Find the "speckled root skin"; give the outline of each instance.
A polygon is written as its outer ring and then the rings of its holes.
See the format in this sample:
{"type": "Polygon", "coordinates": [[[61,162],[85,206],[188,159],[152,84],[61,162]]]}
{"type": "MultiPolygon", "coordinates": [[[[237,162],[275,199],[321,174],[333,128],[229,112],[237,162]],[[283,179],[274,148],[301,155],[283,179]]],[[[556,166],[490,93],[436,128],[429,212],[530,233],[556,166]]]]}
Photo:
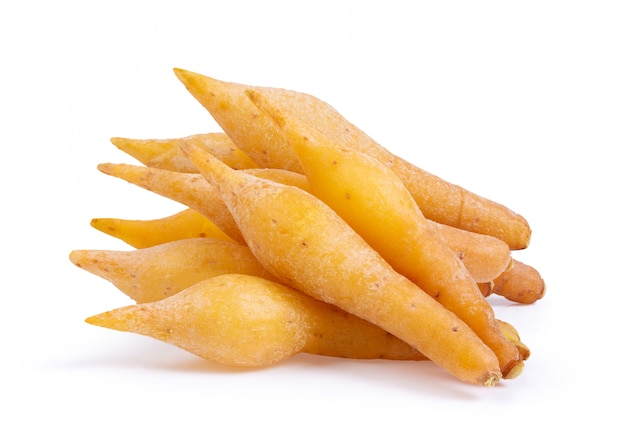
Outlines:
{"type": "Polygon", "coordinates": [[[473,193],[458,185],[446,181],[393,154],[347,120],[329,104],[309,94],[277,88],[254,86],[222,81],[183,69],[173,69],[176,75],[186,88],[213,117],[232,141],[262,167],[282,168],[302,172],[300,163],[284,137],[270,119],[247,98],[245,90],[255,90],[265,94],[280,103],[280,107],[314,127],[344,146],[363,152],[390,166],[404,183],[427,218],[440,223],[494,236],[504,241],[513,249],[525,249],[530,242],[531,230],[525,218],[501,204],[473,193]]]}
{"type": "Polygon", "coordinates": [[[284,283],[317,299],[332,304],[376,325],[404,341],[463,381],[482,385],[495,383],[501,376],[497,357],[466,324],[407,279],[396,272],[331,209],[317,198],[298,188],[279,184],[234,171],[198,148],[188,147],[186,151],[198,169],[217,189],[236,221],[251,250],[264,267],[284,283]]]}

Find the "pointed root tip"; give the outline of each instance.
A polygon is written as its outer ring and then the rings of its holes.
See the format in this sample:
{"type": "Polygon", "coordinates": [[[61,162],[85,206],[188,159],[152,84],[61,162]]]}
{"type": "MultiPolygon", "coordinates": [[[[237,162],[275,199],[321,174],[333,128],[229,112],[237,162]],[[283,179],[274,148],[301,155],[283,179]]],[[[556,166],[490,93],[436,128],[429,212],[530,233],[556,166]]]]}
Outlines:
{"type": "Polygon", "coordinates": [[[90,226],[94,229],[107,235],[117,237],[118,229],[117,225],[115,224],[116,220],[108,218],[95,218],[90,221],[90,226]]]}
{"type": "Polygon", "coordinates": [[[173,71],[176,76],[179,80],[184,83],[185,82],[185,78],[187,77],[189,72],[186,70],[179,68],[173,68],[173,71]]]}
{"type": "Polygon", "coordinates": [[[91,316],[86,318],[85,322],[92,325],[101,327],[125,332],[129,331],[128,321],[126,313],[119,311],[123,309],[122,308],[119,310],[109,311],[91,316]]]}
{"type": "Polygon", "coordinates": [[[211,154],[196,144],[190,142],[185,139],[179,139],[178,144],[179,148],[188,159],[191,160],[194,165],[197,166],[199,161],[205,162],[211,159],[211,154]]]}
{"type": "Polygon", "coordinates": [[[87,323],[96,326],[108,328],[115,329],[111,324],[114,320],[109,317],[109,312],[94,315],[86,318],[85,321],[87,323]]]}
{"type": "Polygon", "coordinates": [[[245,89],[244,92],[252,102],[256,104],[257,99],[260,94],[260,93],[253,89],[245,89]]]}
{"type": "Polygon", "coordinates": [[[173,70],[175,75],[187,89],[193,88],[194,89],[199,89],[201,85],[207,80],[212,79],[203,75],[187,70],[179,68],[174,68],[173,70]]]}
{"type": "Polygon", "coordinates": [[[111,144],[112,144],[119,149],[126,152],[127,149],[132,147],[138,142],[134,140],[129,138],[121,137],[112,137],[109,139],[111,144]]]}
{"type": "Polygon", "coordinates": [[[214,159],[217,160],[211,153],[194,144],[181,139],[178,143],[180,149],[207,180],[217,169],[214,163],[214,159]]]}
{"type": "Polygon", "coordinates": [[[265,114],[281,127],[284,127],[286,123],[285,117],[283,113],[276,106],[272,105],[268,98],[262,93],[256,90],[252,89],[246,89],[245,93],[255,106],[265,114]]]}
{"type": "Polygon", "coordinates": [[[218,170],[222,169],[222,165],[225,166],[220,160],[208,151],[197,145],[192,142],[188,142],[182,139],[178,141],[179,147],[198,169],[202,173],[206,173],[209,169],[214,172],[218,172],[218,170]]]}
{"type": "Polygon", "coordinates": [[[113,164],[111,163],[101,163],[97,165],[97,170],[105,174],[111,175],[112,170],[113,168],[113,164]]]}

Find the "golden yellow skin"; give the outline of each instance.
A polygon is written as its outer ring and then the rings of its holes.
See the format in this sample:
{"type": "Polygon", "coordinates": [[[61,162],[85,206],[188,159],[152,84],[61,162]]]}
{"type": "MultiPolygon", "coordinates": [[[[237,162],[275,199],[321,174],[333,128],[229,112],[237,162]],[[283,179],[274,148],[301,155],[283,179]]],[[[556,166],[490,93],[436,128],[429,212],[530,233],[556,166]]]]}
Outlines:
{"type": "Polygon", "coordinates": [[[253,169],[248,169],[241,171],[247,174],[279,183],[297,187],[306,191],[310,191],[310,186],[305,175],[291,171],[273,168],[257,168],[253,169]]]}
{"type": "MultiPolygon", "coordinates": [[[[133,251],[91,250],[75,250],[70,253],[70,260],[77,266],[110,282],[138,303],[146,303],[161,300],[209,278],[225,274],[245,274],[276,281],[274,277],[265,270],[251,253],[248,248],[232,241],[218,238],[193,238],[175,241],[133,251]]],[[[361,333],[354,335],[358,328],[353,328],[344,332],[342,324],[335,322],[331,324],[334,329],[332,343],[327,339],[322,348],[315,349],[315,345],[309,342],[306,352],[324,355],[348,356],[340,347],[351,344],[351,340],[364,339],[359,351],[353,351],[349,358],[379,358],[404,359],[405,351],[415,352],[415,356],[407,359],[424,359],[422,355],[407,346],[400,349],[390,347],[397,346],[399,342],[384,341],[390,335],[369,325],[361,325],[361,333]],[[389,342],[389,351],[381,352],[379,347],[389,342]]],[[[508,339],[517,345],[525,360],[530,352],[525,344],[521,342],[519,334],[510,324],[498,321],[508,339]]],[[[345,312],[331,307],[335,319],[351,321],[345,312]]],[[[323,305],[316,305],[317,300],[306,306],[316,308],[310,312],[327,312],[323,305]]]]}
{"type": "MultiPolygon", "coordinates": [[[[356,358],[427,359],[419,351],[381,328],[341,309],[260,277],[273,278],[243,243],[238,244],[194,208],[205,208],[213,215],[229,211],[221,198],[239,199],[237,183],[225,188],[231,193],[219,192],[218,208],[210,207],[210,197],[193,198],[207,190],[208,186],[174,175],[159,174],[147,188],[173,199],[191,201],[192,207],[171,217],[149,221],[93,219],[93,227],[147,251],[125,252],[78,250],[70,255],[72,262],[130,291],[144,291],[146,296],[137,295],[138,302],[148,301],[150,306],[137,305],[91,317],[86,321],[102,326],[142,333],[176,344],[201,356],[227,364],[263,366],[300,352],[356,358]],[[214,260],[207,260],[207,251],[185,247],[179,239],[214,236],[224,245],[245,249],[245,253],[225,252],[214,260]],[[211,303],[203,300],[204,293],[186,293],[195,289],[202,290],[208,285],[215,285],[211,303]],[[285,288],[305,300],[293,299],[281,290],[285,288]],[[203,332],[218,328],[217,339],[203,332]],[[220,283],[210,284],[204,279],[217,277],[220,283]],[[255,277],[234,275],[250,270],[255,277]],[[213,327],[205,320],[211,316],[217,325],[213,327]],[[170,301],[182,290],[181,299],[170,301]],[[175,225],[184,225],[184,230],[174,230],[175,225]],[[184,236],[190,229],[199,234],[184,236]],[[203,309],[215,305],[214,313],[203,309]],[[225,297],[230,290],[234,297],[225,297]]],[[[329,248],[343,243],[331,238],[335,229],[330,222],[309,230],[312,241],[295,240],[303,234],[299,226],[308,224],[309,218],[289,224],[295,218],[281,202],[273,205],[285,228],[268,240],[254,240],[262,254],[276,242],[292,239],[291,244],[332,243],[298,259],[276,262],[280,273],[286,273],[285,282],[312,288],[317,297],[354,306],[354,310],[393,330],[422,328],[427,333],[440,335],[438,340],[422,339],[435,361],[465,381],[492,386],[500,377],[488,355],[482,355],[475,338],[451,316],[439,315],[439,309],[413,295],[415,287],[400,277],[386,276],[363,279],[349,274],[341,278],[343,286],[354,286],[343,293],[337,288],[325,293],[316,288],[327,281],[329,264],[341,263],[339,270],[354,266],[349,257],[327,253],[329,248]],[[372,279],[386,285],[364,290],[365,296],[354,299],[351,295],[372,279]],[[406,308],[421,307],[421,311],[389,310],[403,303],[406,308]],[[446,328],[463,333],[459,339],[445,333],[446,328]],[[420,324],[407,316],[425,316],[420,324]],[[312,275],[298,276],[311,267],[312,275]],[[492,370],[479,377],[478,370],[492,370]],[[397,316],[407,322],[392,322],[397,316]],[[448,359],[457,356],[457,364],[448,359]]],[[[283,169],[262,169],[235,145],[226,133],[189,136],[181,139],[151,140],[112,139],[113,143],[151,168],[197,174],[198,170],[186,154],[181,154],[180,144],[192,144],[187,150],[203,149],[233,169],[246,169],[252,175],[311,191],[299,160],[280,131],[272,131],[274,123],[255,107],[245,95],[246,86],[215,81],[219,92],[208,90],[221,112],[229,113],[232,134],[248,129],[242,138],[262,140],[257,146],[246,144],[264,166],[276,166],[283,169]],[[262,120],[260,132],[254,119],[262,120]],[[235,89],[238,101],[232,100],[235,89]]],[[[345,120],[331,107],[314,97],[286,90],[253,87],[287,102],[289,110],[339,142],[388,164],[410,190],[413,199],[433,202],[427,209],[431,218],[438,215],[457,226],[501,236],[513,248],[524,248],[531,234],[526,223],[507,209],[441,180],[390,154],[345,120]],[[508,214],[516,217],[509,225],[508,214]]],[[[488,248],[482,248],[475,254],[462,250],[479,244],[448,226],[431,221],[458,257],[476,279],[493,278],[478,259],[488,257],[488,248]]],[[[118,165],[102,165],[102,170],[144,186],[145,172],[130,168],[110,170],[118,165]]],[[[524,360],[531,353],[510,324],[497,321],[505,337],[513,342],[524,360]]],[[[537,276],[508,278],[499,293],[505,296],[513,283],[536,280],[537,276]]],[[[542,290],[527,290],[517,300],[535,300],[545,293],[545,285],[539,276],[542,290]]],[[[176,71],[183,82],[196,81],[200,75],[176,71]]],[[[254,230],[255,217],[243,214],[246,230],[254,230]]],[[[197,89],[200,82],[187,87],[206,99],[207,90],[197,89]]],[[[232,215],[227,224],[244,238],[232,215]]],[[[407,331],[407,337],[413,345],[419,344],[419,336],[407,331]]],[[[506,376],[512,377],[522,372],[522,362],[506,376]]],[[[496,282],[486,282],[482,284],[491,292],[496,282]]],[[[344,251],[355,256],[353,242],[344,251]]],[[[300,204],[294,203],[293,210],[302,213],[300,204]]],[[[279,245],[278,254],[287,247],[279,245]]]]}
{"type": "Polygon", "coordinates": [[[528,246],[531,234],[530,226],[523,217],[500,204],[480,196],[425,171],[388,151],[347,120],[330,105],[311,95],[283,89],[253,86],[222,81],[181,69],[175,69],[175,73],[188,90],[210,113],[230,138],[260,166],[281,168],[302,172],[300,164],[285,138],[266,115],[245,98],[245,90],[255,90],[269,96],[290,114],[301,119],[345,147],[370,155],[391,167],[405,185],[426,217],[436,222],[497,237],[506,242],[511,249],[522,249],[528,246]]]}
{"type": "Polygon", "coordinates": [[[286,169],[296,172],[302,171],[298,160],[284,140],[281,133],[277,130],[273,129],[271,120],[255,107],[245,95],[245,90],[249,87],[242,84],[228,83],[180,69],[174,69],[175,74],[188,90],[210,113],[215,120],[236,145],[261,167],[286,169]]]}
{"type": "Polygon", "coordinates": [[[257,260],[246,246],[228,240],[205,238],[191,238],[167,243],[147,248],[128,251],[100,250],[75,250],[70,253],[70,259],[76,266],[111,282],[120,290],[138,303],[157,301],[175,294],[198,282],[221,274],[232,273],[246,274],[270,279],[274,279],[257,260]]]}
{"type": "Polygon", "coordinates": [[[88,323],[112,329],[144,335],[171,344],[208,360],[228,365],[250,367],[268,366],[302,352],[339,357],[367,359],[380,358],[403,360],[426,360],[425,356],[384,330],[331,305],[315,300],[288,287],[258,277],[239,274],[224,274],[200,282],[171,297],[155,302],[126,306],[87,318],[88,323]]]}
{"type": "Polygon", "coordinates": [[[117,238],[138,249],[145,248],[177,240],[192,238],[215,238],[232,241],[233,240],[205,216],[193,209],[189,208],[166,217],[148,220],[139,220],[112,218],[93,218],[90,224],[96,229],[113,237],[117,238]]]}
{"type": "Polygon", "coordinates": [[[105,163],[98,165],[98,170],[106,174],[119,178],[160,195],[171,199],[194,209],[209,219],[221,230],[236,242],[245,243],[237,226],[228,210],[224,208],[223,202],[214,188],[199,174],[184,173],[149,167],[126,164],[119,164],[105,163]]]}
{"type": "Polygon", "coordinates": [[[461,261],[422,213],[403,183],[391,169],[372,157],[355,150],[343,147],[297,119],[289,116],[275,107],[260,92],[250,92],[251,99],[271,116],[281,128],[299,158],[310,185],[312,193],[330,206],[386,260],[397,271],[411,280],[468,324],[495,353],[499,359],[502,372],[505,377],[521,360],[518,350],[500,331],[492,308],[461,261]]]}
{"type": "Polygon", "coordinates": [[[216,188],[235,219],[252,252],[267,270],[285,284],[322,301],[333,304],[390,332],[424,354],[434,362],[465,382],[484,385],[494,385],[501,377],[497,357],[465,323],[406,278],[398,273],[328,206],[312,195],[296,187],[279,184],[235,171],[200,149],[189,146],[184,148],[198,169],[216,188]]]}
{"type": "Polygon", "coordinates": [[[473,278],[478,283],[486,283],[490,282],[502,274],[512,264],[512,257],[510,248],[504,241],[489,235],[480,234],[437,223],[433,221],[429,221],[430,225],[435,228],[446,243],[463,263],[473,278]]]}
{"type": "MultiPolygon", "coordinates": [[[[180,139],[132,139],[115,137],[110,140],[117,148],[125,152],[147,166],[180,172],[198,173],[198,172],[190,161],[180,149],[179,144],[180,139]]],[[[258,168],[257,164],[231,141],[225,133],[208,133],[188,136],[181,140],[193,143],[205,149],[231,167],[237,169],[258,168]]]]}
{"type": "MultiPolygon", "coordinates": [[[[188,208],[167,217],[148,220],[139,220],[112,218],[94,218],[91,222],[92,227],[102,232],[119,239],[136,248],[144,248],[177,240],[202,237],[232,240],[207,218],[193,209],[188,208]]],[[[496,238],[459,229],[430,221],[431,225],[438,228],[442,237],[448,245],[462,261],[476,282],[485,285],[503,273],[503,267],[506,263],[506,269],[511,263],[510,250],[505,243],[496,238]]],[[[291,183],[310,192],[306,179],[304,175],[302,180],[298,183],[295,178],[291,183]]],[[[264,177],[266,169],[258,169],[253,175],[264,177]]]]}
{"type": "MultiPolygon", "coordinates": [[[[245,242],[237,225],[214,187],[208,183],[204,177],[197,173],[185,173],[128,164],[119,164],[106,163],[98,165],[98,170],[106,174],[125,180],[138,186],[183,204],[197,211],[206,217],[228,236],[236,242],[244,244],[245,242]]],[[[245,172],[286,184],[290,184],[303,187],[307,186],[306,176],[281,169],[246,169],[245,172]]]]}

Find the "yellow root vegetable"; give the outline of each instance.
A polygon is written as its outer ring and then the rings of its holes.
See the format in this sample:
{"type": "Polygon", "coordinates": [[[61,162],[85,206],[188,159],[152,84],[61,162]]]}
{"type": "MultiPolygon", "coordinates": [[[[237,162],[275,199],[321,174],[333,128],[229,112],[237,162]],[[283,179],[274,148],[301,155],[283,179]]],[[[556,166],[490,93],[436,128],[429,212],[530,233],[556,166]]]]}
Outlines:
{"type": "Polygon", "coordinates": [[[436,300],[463,320],[498,357],[503,377],[507,377],[511,371],[517,369],[522,360],[516,347],[501,332],[492,309],[469,272],[455,253],[449,247],[439,233],[423,215],[403,183],[391,169],[372,157],[353,149],[345,148],[296,118],[287,115],[271,103],[259,92],[250,91],[250,97],[258,106],[275,120],[299,158],[313,194],[326,203],[374,248],[396,271],[410,279],[436,300]]]}
{"type": "Polygon", "coordinates": [[[214,188],[199,174],[183,173],[136,165],[106,163],[98,165],[98,170],[106,174],[119,178],[160,195],[171,199],[194,209],[209,219],[221,230],[235,241],[241,243],[245,243],[237,226],[228,210],[224,208],[222,200],[214,188]]]}
{"type": "MultiPolygon", "coordinates": [[[[110,140],[117,148],[125,152],[147,166],[181,172],[197,173],[198,172],[179,147],[179,139],[132,139],[115,137],[110,140]]],[[[193,143],[208,150],[212,154],[231,167],[237,169],[258,168],[257,164],[232,142],[225,133],[209,133],[188,136],[183,139],[187,142],[193,143]]]]}
{"type": "MultiPolygon", "coordinates": [[[[101,250],[75,250],[70,253],[70,260],[78,267],[109,281],[121,291],[138,303],[146,303],[161,300],[209,278],[225,274],[243,274],[278,281],[262,267],[247,247],[230,241],[217,238],[189,238],[157,245],[149,248],[127,251],[101,250]]],[[[519,335],[513,326],[501,321],[497,321],[504,333],[517,347],[525,360],[530,352],[525,344],[521,342],[519,335]]],[[[355,333],[350,331],[345,335],[335,334],[335,338],[348,337],[353,338],[355,333]]],[[[383,354],[383,358],[403,359],[394,354],[383,354]]],[[[353,353],[350,358],[359,358],[363,354],[353,353]]],[[[329,348],[325,348],[320,354],[329,355],[329,348]]],[[[362,335],[364,339],[369,337],[370,329],[362,335]]],[[[423,359],[416,352],[416,359],[423,359]]],[[[399,343],[394,341],[391,345],[395,346],[399,343]]],[[[414,351],[407,347],[406,351],[414,351]]]]}
{"type": "MultiPolygon", "coordinates": [[[[245,243],[238,228],[231,215],[216,191],[200,174],[178,172],[155,168],[125,164],[105,163],[98,165],[98,170],[104,173],[121,179],[183,204],[197,211],[206,217],[228,236],[238,243],[245,243]]],[[[246,169],[248,173],[283,183],[306,187],[307,185],[306,179],[303,175],[280,169],[246,169]]]]}
{"type": "Polygon", "coordinates": [[[308,294],[317,299],[337,306],[394,334],[463,381],[488,386],[494,385],[502,376],[497,357],[465,323],[405,277],[399,274],[344,221],[330,208],[314,196],[296,187],[280,184],[233,170],[203,150],[191,145],[181,145],[197,168],[217,190],[235,219],[251,251],[266,269],[286,285],[308,294]]]}
{"type": "MultiPolygon", "coordinates": [[[[89,317],[86,322],[101,327],[144,335],[171,344],[205,359],[222,364],[244,367],[257,367],[268,366],[301,352],[320,355],[357,359],[376,359],[424,361],[428,358],[404,342],[378,327],[336,307],[316,300],[290,288],[258,277],[240,274],[222,274],[194,284],[176,295],[159,301],[127,306],[89,317]]],[[[518,333],[510,326],[511,335],[519,341],[518,333]]]]}
{"type": "MultiPolygon", "coordinates": [[[[145,220],[122,219],[116,218],[94,218],[91,222],[92,227],[111,236],[119,239],[136,248],[144,248],[177,240],[202,237],[232,240],[205,216],[190,207],[167,217],[145,220]]],[[[438,227],[442,237],[452,250],[457,254],[486,295],[491,288],[491,280],[501,274],[502,261],[507,258],[499,250],[503,247],[508,252],[508,247],[500,241],[490,236],[477,234],[448,226],[433,223],[433,227],[438,227]]],[[[293,178],[292,184],[310,192],[306,179],[303,175],[304,180],[293,178]]],[[[258,169],[250,173],[262,177],[266,174],[264,169],[258,169]]],[[[225,205],[221,206],[226,209],[225,205]]]]}
{"type": "Polygon", "coordinates": [[[511,268],[494,280],[493,293],[504,297],[512,301],[525,304],[531,304],[544,297],[546,289],[546,285],[539,272],[534,268],[515,259],[511,268]]]}
{"type": "Polygon", "coordinates": [[[141,220],[110,218],[93,218],[90,224],[93,228],[121,240],[138,249],[145,248],[177,240],[192,238],[215,238],[232,241],[233,240],[205,216],[193,209],[188,208],[167,217],[148,220],[141,220]]]}
{"type": "Polygon", "coordinates": [[[280,132],[272,129],[272,122],[257,109],[245,95],[245,91],[248,87],[242,84],[228,83],[180,69],[174,69],[175,74],[188,90],[209,112],[215,120],[234,143],[240,148],[256,163],[261,167],[286,169],[296,172],[301,172],[301,168],[298,160],[284,140],[280,132]]]}
{"type": "Polygon", "coordinates": [[[255,258],[247,247],[228,240],[204,238],[192,238],[167,243],[147,248],[127,251],[101,250],[75,250],[70,253],[70,259],[76,266],[111,282],[121,291],[138,303],[157,301],[175,294],[198,282],[221,274],[236,273],[252,275],[275,280],[255,258]]]}
{"type": "Polygon", "coordinates": [[[188,90],[210,113],[231,139],[257,163],[263,167],[276,167],[301,172],[301,166],[284,138],[269,119],[244,96],[247,89],[259,91],[280,103],[281,108],[293,116],[298,117],[347,148],[355,149],[372,156],[389,166],[404,183],[426,217],[436,222],[496,237],[507,243],[511,249],[523,249],[529,244],[531,232],[529,225],[523,217],[500,204],[480,196],[425,171],[388,151],[347,120],[330,105],[311,95],[283,89],[252,86],[222,81],[181,69],[175,69],[175,73],[188,90]]]}
{"type": "Polygon", "coordinates": [[[523,217],[504,206],[429,173],[384,148],[327,103],[314,96],[290,90],[222,81],[181,69],[173,69],[177,77],[224,131],[164,139],[135,139],[112,137],[111,143],[143,165],[103,163],[97,169],[186,206],[168,217],[150,219],[93,218],[90,226],[131,246],[131,250],[73,250],[68,257],[74,265],[109,282],[136,303],[89,317],[89,324],[153,337],[216,363],[245,367],[265,367],[300,353],[360,359],[429,360],[463,382],[492,387],[502,379],[513,379],[521,373],[531,352],[513,325],[497,319],[491,304],[495,294],[518,303],[532,304],[545,295],[545,283],[536,269],[513,259],[515,251],[528,247],[532,231],[523,217]]]}
{"type": "Polygon", "coordinates": [[[499,276],[508,269],[512,262],[511,252],[508,246],[504,241],[489,235],[480,234],[434,222],[429,220],[430,225],[438,230],[440,235],[446,243],[464,264],[474,279],[478,283],[489,283],[499,276]]]}
{"type": "Polygon", "coordinates": [[[331,305],[316,300],[283,285],[258,277],[240,274],[224,274],[200,282],[171,297],[154,302],[126,306],[87,318],[88,323],[107,328],[144,335],[176,346],[203,358],[222,364],[247,367],[267,366],[302,352],[339,357],[368,359],[425,360],[425,355],[380,328],[331,305]]]}

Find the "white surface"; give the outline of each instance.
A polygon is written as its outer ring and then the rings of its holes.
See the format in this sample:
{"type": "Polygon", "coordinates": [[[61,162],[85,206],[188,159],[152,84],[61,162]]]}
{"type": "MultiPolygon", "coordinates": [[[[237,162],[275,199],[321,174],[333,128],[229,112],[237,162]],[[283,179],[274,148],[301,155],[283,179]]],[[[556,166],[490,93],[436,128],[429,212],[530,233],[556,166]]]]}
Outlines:
{"type": "Polygon", "coordinates": [[[158,2],[80,2],[62,1],[4,2],[0,8],[0,125],[3,154],[2,185],[3,213],[0,398],[4,403],[0,437],[28,437],[42,431],[63,433],[67,437],[148,437],[153,434],[236,438],[235,433],[273,437],[405,436],[454,437],[544,437],[549,433],[623,437],[620,405],[626,391],[619,356],[623,348],[623,248],[624,158],[619,153],[626,145],[625,10],[618,1],[434,2],[362,2],[316,1],[309,7],[286,1],[158,2]],[[533,353],[522,376],[490,390],[461,384],[429,364],[351,361],[300,355],[270,369],[241,372],[214,365],[148,338],[92,327],[83,322],[84,317],[129,303],[112,285],[71,265],[66,255],[74,248],[122,248],[121,244],[89,227],[92,217],[153,218],[174,212],[179,206],[96,171],[97,163],[130,161],[109,143],[109,137],[168,138],[215,130],[217,126],[171,73],[177,66],[221,79],[295,89],[320,96],[389,149],[430,171],[512,208],[527,217],[534,231],[531,246],[517,257],[541,270],[549,291],[540,303],[526,307],[495,300],[496,315],[515,324],[533,353]]]}

